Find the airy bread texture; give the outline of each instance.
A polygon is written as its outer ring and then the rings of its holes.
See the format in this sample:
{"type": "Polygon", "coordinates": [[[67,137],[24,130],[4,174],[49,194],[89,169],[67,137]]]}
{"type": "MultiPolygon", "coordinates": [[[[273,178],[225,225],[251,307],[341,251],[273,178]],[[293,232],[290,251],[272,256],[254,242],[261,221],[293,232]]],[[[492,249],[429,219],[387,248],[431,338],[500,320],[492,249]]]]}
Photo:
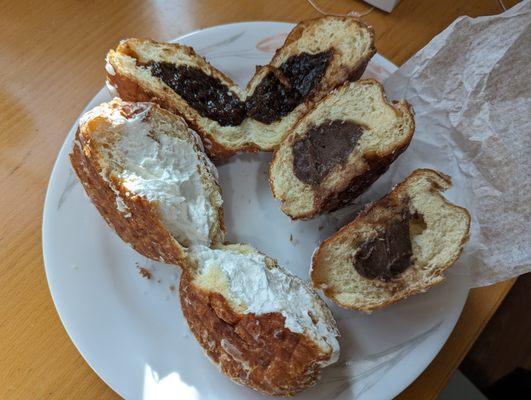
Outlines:
{"type": "Polygon", "coordinates": [[[368,62],[375,52],[373,30],[354,18],[328,16],[300,22],[288,36],[284,44],[276,53],[269,65],[258,69],[256,74],[249,83],[246,91],[239,88],[225,75],[213,67],[202,57],[196,54],[192,48],[178,44],[162,43],[149,40],[133,39],[123,40],[116,50],[110,50],[106,59],[107,82],[109,87],[124,100],[133,101],[152,101],[185,118],[187,122],[202,138],[207,152],[212,158],[221,159],[226,158],[237,152],[246,151],[271,151],[278,145],[301,115],[311,108],[312,104],[327,94],[330,90],[348,80],[357,80],[364,71],[368,62]],[[325,72],[316,85],[298,106],[278,121],[266,124],[251,118],[245,118],[241,124],[233,126],[229,125],[222,126],[216,121],[202,115],[160,79],[154,76],[146,65],[152,62],[166,62],[177,66],[184,65],[199,68],[207,75],[218,79],[232,95],[243,101],[253,93],[257,86],[271,70],[279,77],[283,73],[277,68],[290,57],[303,53],[314,54],[332,50],[332,55],[325,72]]]}
{"type": "Polygon", "coordinates": [[[281,210],[293,219],[307,219],[319,214],[341,207],[361,194],[380,176],[387,170],[389,166],[408,146],[412,138],[415,126],[412,112],[408,103],[402,100],[391,103],[386,99],[382,85],[374,80],[364,80],[352,83],[348,82],[321,100],[309,113],[302,117],[277,150],[270,165],[270,186],[274,196],[282,202],[281,210]],[[302,181],[294,174],[293,144],[305,138],[309,129],[330,121],[349,121],[363,127],[363,132],[344,163],[336,165],[319,184],[309,184],[302,181]]]}
{"type": "Polygon", "coordinates": [[[356,310],[371,311],[426,290],[444,279],[444,273],[458,258],[469,236],[470,216],[466,209],[459,207],[448,202],[440,193],[451,186],[451,178],[436,171],[425,169],[420,169],[415,171],[387,195],[375,203],[319,246],[312,259],[311,279],[314,286],[323,290],[325,295],[341,306],[356,310]],[[386,281],[371,279],[361,276],[354,267],[354,259],[364,244],[375,238],[384,224],[399,213],[407,210],[414,217],[409,224],[409,231],[413,256],[411,266],[392,280],[386,281]]]}
{"type": "Polygon", "coordinates": [[[200,147],[201,142],[182,119],[152,103],[130,103],[115,99],[91,110],[81,118],[70,158],[74,169],[89,196],[109,225],[114,228],[121,238],[146,257],[172,264],[183,265],[185,248],[195,244],[206,245],[223,243],[224,233],[221,191],[217,181],[217,172],[200,147]]]}
{"type": "Polygon", "coordinates": [[[269,395],[282,396],[292,395],[316,383],[321,369],[337,360],[339,352],[337,327],[330,311],[316,293],[299,279],[277,265],[275,261],[247,245],[226,245],[211,249],[204,246],[196,246],[190,250],[190,272],[181,278],[180,292],[182,308],[191,330],[210,358],[234,381],[269,395]]]}

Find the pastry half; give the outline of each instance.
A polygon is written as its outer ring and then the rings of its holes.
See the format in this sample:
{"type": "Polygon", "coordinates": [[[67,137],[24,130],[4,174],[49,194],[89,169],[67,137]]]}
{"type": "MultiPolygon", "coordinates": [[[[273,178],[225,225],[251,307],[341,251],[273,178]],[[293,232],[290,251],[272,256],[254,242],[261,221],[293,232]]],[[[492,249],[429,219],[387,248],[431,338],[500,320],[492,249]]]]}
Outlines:
{"type": "Polygon", "coordinates": [[[415,171],[387,195],[373,204],[351,222],[321,244],[314,253],[312,261],[311,278],[314,286],[323,290],[324,294],[336,303],[350,309],[369,311],[383,307],[410,296],[424,291],[443,280],[445,271],[455,263],[469,237],[470,217],[468,211],[447,201],[440,193],[451,186],[451,178],[439,172],[427,169],[420,169],[415,171]]]}
{"type": "Polygon", "coordinates": [[[328,94],[331,90],[347,81],[354,81],[360,78],[376,50],[374,46],[374,34],[373,29],[353,17],[326,16],[300,22],[288,35],[283,46],[277,50],[269,64],[259,68],[247,86],[246,101],[248,117],[243,124],[244,131],[259,150],[271,151],[277,147],[302,115],[312,108],[313,104],[328,94]]]}
{"type": "Polygon", "coordinates": [[[218,159],[226,158],[236,151],[245,150],[249,148],[240,126],[246,117],[245,94],[231,79],[211,65],[190,47],[174,43],[157,42],[152,40],[131,38],[121,41],[117,49],[109,51],[106,58],[107,86],[118,96],[127,101],[151,101],[172,112],[183,117],[186,121],[200,136],[208,153],[218,159]]]}
{"type": "Polygon", "coordinates": [[[152,103],[131,103],[116,99],[94,108],[81,117],[70,157],[72,165],[86,192],[100,213],[121,238],[144,256],[167,263],[182,265],[186,248],[195,245],[211,245],[224,242],[224,232],[221,190],[217,181],[217,172],[202,150],[200,141],[181,118],[152,103]]]}
{"type": "Polygon", "coordinates": [[[412,111],[406,101],[389,102],[386,98],[382,85],[374,80],[362,80],[352,83],[348,82],[322,99],[315,107],[302,117],[276,151],[270,166],[269,180],[273,196],[280,200],[282,211],[293,219],[307,219],[319,214],[336,209],[350,202],[362,193],[380,176],[388,169],[390,165],[408,146],[412,138],[415,126],[412,111]]]}
{"type": "Polygon", "coordinates": [[[225,245],[211,249],[203,246],[194,247],[190,253],[190,272],[181,277],[180,291],[181,303],[184,315],[193,334],[212,361],[232,380],[266,394],[276,396],[290,396],[315,384],[322,368],[336,361],[339,353],[338,332],[335,322],[330,311],[316,293],[299,279],[282,268],[272,259],[258,252],[248,245],[225,245]]]}

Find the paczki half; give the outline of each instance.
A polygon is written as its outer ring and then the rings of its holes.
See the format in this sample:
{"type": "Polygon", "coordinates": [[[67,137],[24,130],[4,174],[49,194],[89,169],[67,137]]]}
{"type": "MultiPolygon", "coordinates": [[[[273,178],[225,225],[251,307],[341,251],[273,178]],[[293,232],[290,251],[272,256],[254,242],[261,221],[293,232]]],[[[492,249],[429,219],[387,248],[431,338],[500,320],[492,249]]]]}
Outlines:
{"type": "Polygon", "coordinates": [[[293,219],[307,219],[319,214],[336,209],[350,202],[362,193],[389,168],[390,164],[407,148],[412,138],[415,126],[412,112],[408,103],[404,100],[389,102],[386,98],[382,85],[374,80],[361,80],[353,83],[348,82],[330,93],[301,118],[277,150],[270,165],[269,176],[270,186],[274,197],[280,200],[282,211],[293,219]]]}
{"type": "Polygon", "coordinates": [[[149,258],[171,264],[183,265],[186,248],[196,244],[209,245],[223,243],[224,232],[221,190],[217,181],[217,171],[201,149],[201,142],[181,118],[152,103],[131,103],[115,99],[110,102],[99,105],[81,117],[70,157],[72,165],[86,192],[103,217],[122,239],[143,255],[149,258]]]}
{"type": "Polygon", "coordinates": [[[322,289],[329,298],[341,306],[357,310],[370,311],[384,307],[399,300],[424,291],[443,280],[445,271],[456,261],[469,237],[470,217],[468,211],[447,201],[440,193],[451,187],[450,177],[433,170],[419,168],[384,197],[373,204],[335,234],[323,242],[314,253],[312,261],[311,278],[314,287],[322,289]]]}
{"type": "Polygon", "coordinates": [[[272,259],[258,252],[249,245],[222,245],[212,249],[198,245],[190,251],[190,267],[181,279],[180,292],[182,310],[192,332],[211,360],[234,381],[266,394],[276,396],[288,396],[314,385],[324,367],[335,362],[339,357],[338,331],[330,310],[314,291],[299,279],[282,268],[272,259]]]}

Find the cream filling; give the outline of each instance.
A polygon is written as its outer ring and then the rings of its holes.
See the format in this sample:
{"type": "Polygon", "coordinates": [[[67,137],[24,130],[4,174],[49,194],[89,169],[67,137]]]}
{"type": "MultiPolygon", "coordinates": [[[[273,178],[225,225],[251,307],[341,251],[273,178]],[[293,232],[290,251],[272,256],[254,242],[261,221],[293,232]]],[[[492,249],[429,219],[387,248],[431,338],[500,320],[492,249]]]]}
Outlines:
{"type": "Polygon", "coordinates": [[[197,276],[194,282],[203,288],[221,293],[243,313],[260,315],[273,312],[280,313],[285,317],[285,327],[295,333],[305,334],[315,341],[325,351],[331,351],[331,358],[321,363],[322,367],[336,362],[339,353],[338,332],[336,328],[327,321],[332,318],[329,309],[325,309],[314,292],[303,283],[299,278],[287,273],[282,268],[268,267],[265,256],[255,251],[244,252],[227,249],[213,249],[203,246],[195,246],[190,249],[190,255],[196,260],[198,267],[197,276]],[[313,315],[315,322],[311,320],[313,315]]]}
{"type": "MultiPolygon", "coordinates": [[[[186,246],[197,244],[210,245],[210,228],[215,224],[215,213],[201,181],[199,170],[200,160],[194,145],[188,141],[160,132],[152,133],[152,125],[144,120],[150,108],[149,106],[130,118],[124,117],[118,109],[113,109],[105,116],[112,121],[114,128],[120,130],[117,141],[111,145],[111,149],[106,154],[112,172],[130,193],[141,196],[156,205],[163,223],[180,243],[186,246]]],[[[117,208],[123,211],[123,204],[117,201],[117,208]]]]}

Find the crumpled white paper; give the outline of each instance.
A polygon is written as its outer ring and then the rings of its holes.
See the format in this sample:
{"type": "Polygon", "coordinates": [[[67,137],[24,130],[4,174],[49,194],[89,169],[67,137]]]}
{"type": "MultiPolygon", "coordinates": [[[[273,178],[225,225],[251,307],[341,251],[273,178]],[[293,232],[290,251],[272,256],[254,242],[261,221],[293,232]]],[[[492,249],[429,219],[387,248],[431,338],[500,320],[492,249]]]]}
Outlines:
{"type": "Polygon", "coordinates": [[[411,145],[379,182],[378,186],[399,182],[416,168],[425,167],[440,170],[453,178],[453,187],[447,194],[448,198],[468,209],[472,217],[471,239],[464,252],[460,263],[469,266],[472,286],[484,286],[531,271],[531,96],[531,1],[524,1],[502,14],[476,18],[460,17],[408,61],[384,83],[389,99],[405,98],[412,104],[415,112],[416,131],[411,145]]]}

